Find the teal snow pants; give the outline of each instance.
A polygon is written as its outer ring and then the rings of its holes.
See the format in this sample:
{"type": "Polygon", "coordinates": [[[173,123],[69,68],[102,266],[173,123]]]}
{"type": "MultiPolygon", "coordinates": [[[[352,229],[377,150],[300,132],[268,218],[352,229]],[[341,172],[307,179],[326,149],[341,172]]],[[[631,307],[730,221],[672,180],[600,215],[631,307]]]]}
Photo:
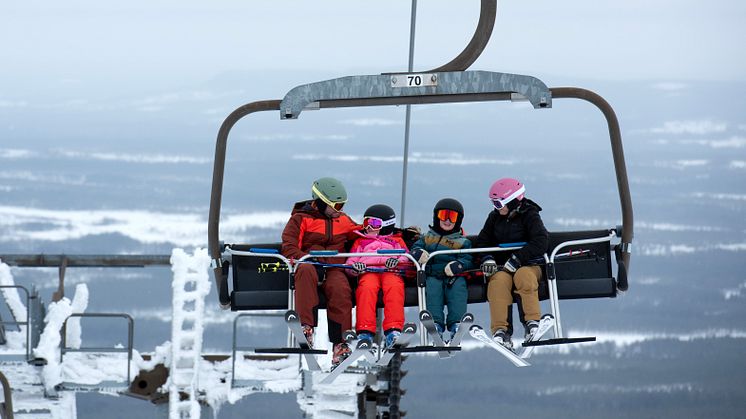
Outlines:
{"type": "Polygon", "coordinates": [[[454,323],[458,323],[466,312],[467,308],[468,293],[466,279],[462,277],[455,278],[442,278],[431,276],[426,277],[426,308],[432,315],[435,323],[446,326],[449,331],[454,323]],[[448,311],[447,318],[444,318],[444,307],[447,306],[448,311]],[[452,285],[448,285],[449,281],[453,281],[452,285]]]}

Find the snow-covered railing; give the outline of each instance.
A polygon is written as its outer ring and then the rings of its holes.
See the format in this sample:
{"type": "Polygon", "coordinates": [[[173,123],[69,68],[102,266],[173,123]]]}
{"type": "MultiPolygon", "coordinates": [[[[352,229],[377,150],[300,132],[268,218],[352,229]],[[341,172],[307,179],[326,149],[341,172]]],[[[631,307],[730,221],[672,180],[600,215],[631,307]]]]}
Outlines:
{"type": "Polygon", "coordinates": [[[131,382],[131,364],[133,353],[134,320],[129,314],[123,313],[73,313],[68,316],[63,325],[63,331],[61,335],[60,356],[60,363],[65,353],[76,352],[99,353],[127,353],[127,373],[126,384],[128,387],[131,382]],[[112,347],[81,347],[79,348],[67,347],[66,342],[67,339],[65,331],[69,320],[74,317],[87,318],[123,318],[127,321],[128,327],[128,341],[126,348],[112,347]]]}
{"type": "MultiPolygon", "coordinates": [[[[0,321],[0,326],[26,326],[26,332],[25,359],[30,360],[30,320],[28,307],[30,303],[30,293],[26,287],[19,285],[0,285],[0,289],[20,289],[26,294],[26,305],[24,310],[14,310],[11,301],[15,301],[11,298],[8,299],[8,303],[14,316],[20,311],[22,315],[25,314],[25,322],[19,322],[17,318],[12,321],[0,321]]],[[[20,306],[20,301],[17,302],[20,306]]],[[[18,298],[16,293],[16,299],[18,298]]]]}

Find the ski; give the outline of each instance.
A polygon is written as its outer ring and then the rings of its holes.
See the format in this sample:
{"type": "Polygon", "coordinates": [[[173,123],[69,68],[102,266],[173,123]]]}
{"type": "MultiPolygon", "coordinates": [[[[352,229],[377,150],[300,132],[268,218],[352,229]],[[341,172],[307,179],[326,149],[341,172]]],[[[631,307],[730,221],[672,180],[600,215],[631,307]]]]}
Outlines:
{"type": "MultiPolygon", "coordinates": [[[[320,371],[321,369],[314,355],[314,350],[309,346],[302,329],[299,316],[297,312],[293,310],[288,310],[285,315],[285,320],[288,327],[294,335],[297,343],[300,347],[308,365],[309,370],[314,371],[320,371]]],[[[326,351],[322,352],[326,354],[326,351]]]]}
{"type": "Polygon", "coordinates": [[[349,345],[351,345],[353,341],[357,339],[357,333],[353,330],[348,330],[343,333],[343,340],[349,345]]]}
{"type": "Polygon", "coordinates": [[[431,313],[426,310],[422,310],[419,315],[419,319],[433,343],[436,348],[443,348],[438,350],[439,356],[441,358],[446,358],[452,355],[447,351],[447,347],[441,336],[438,332],[436,328],[434,320],[431,313]]]}
{"type": "Polygon", "coordinates": [[[487,334],[481,326],[474,324],[469,328],[469,332],[472,337],[483,342],[492,348],[499,352],[515,365],[518,367],[522,367],[531,366],[528,362],[521,358],[509,349],[493,341],[493,339],[489,336],[487,334]]]}
{"type": "Polygon", "coordinates": [[[416,335],[417,328],[415,323],[408,323],[403,326],[401,334],[394,343],[391,348],[387,348],[383,350],[381,358],[376,363],[377,366],[386,366],[397,352],[401,352],[400,349],[406,347],[409,343],[416,335]]]}
{"type": "Polygon", "coordinates": [[[470,313],[465,313],[462,317],[459,328],[456,333],[452,337],[447,346],[452,347],[459,347],[462,339],[473,323],[474,321],[474,316],[470,313]]]}
{"type": "Polygon", "coordinates": [[[531,355],[536,346],[527,345],[527,343],[539,341],[544,335],[554,328],[554,317],[550,314],[545,314],[540,320],[538,329],[534,335],[532,336],[530,340],[526,341],[522,344],[523,350],[519,356],[524,359],[528,359],[531,355]]]}
{"type": "Polygon", "coordinates": [[[375,358],[372,352],[371,353],[372,346],[370,342],[366,340],[359,340],[355,348],[346,359],[341,362],[338,366],[331,370],[329,374],[319,383],[324,384],[330,384],[353,363],[360,358],[363,357],[371,364],[375,363],[375,358]]]}

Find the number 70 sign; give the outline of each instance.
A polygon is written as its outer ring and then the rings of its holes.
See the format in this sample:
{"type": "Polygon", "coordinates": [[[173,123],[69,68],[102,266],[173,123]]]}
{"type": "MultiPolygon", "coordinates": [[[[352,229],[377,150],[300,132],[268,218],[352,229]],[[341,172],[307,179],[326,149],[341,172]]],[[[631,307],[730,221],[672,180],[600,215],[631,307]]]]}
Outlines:
{"type": "Polygon", "coordinates": [[[437,74],[414,73],[412,74],[400,74],[391,76],[391,87],[394,88],[421,87],[432,86],[437,86],[437,74]]]}

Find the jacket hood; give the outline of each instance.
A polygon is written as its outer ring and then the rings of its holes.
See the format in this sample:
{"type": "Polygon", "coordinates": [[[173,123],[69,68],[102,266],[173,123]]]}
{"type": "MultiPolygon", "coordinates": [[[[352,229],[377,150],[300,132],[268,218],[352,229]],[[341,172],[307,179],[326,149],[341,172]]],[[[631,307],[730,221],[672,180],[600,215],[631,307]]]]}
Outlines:
{"type": "Polygon", "coordinates": [[[291,212],[291,216],[292,215],[299,212],[306,213],[314,216],[321,217],[327,217],[321,212],[312,206],[313,200],[306,200],[304,201],[300,201],[295,203],[291,212]]]}

